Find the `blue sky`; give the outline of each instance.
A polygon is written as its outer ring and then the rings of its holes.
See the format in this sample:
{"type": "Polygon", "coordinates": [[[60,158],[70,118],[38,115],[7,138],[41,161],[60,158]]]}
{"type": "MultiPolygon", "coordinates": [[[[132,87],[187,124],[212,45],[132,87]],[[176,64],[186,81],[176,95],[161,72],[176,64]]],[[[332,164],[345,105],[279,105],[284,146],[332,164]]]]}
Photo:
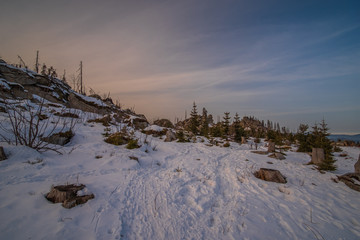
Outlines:
{"type": "Polygon", "coordinates": [[[61,73],[65,68],[68,75],[75,73],[81,59],[84,65],[85,85],[102,93],[109,93],[128,107],[134,107],[137,112],[145,114],[149,120],[165,117],[172,120],[176,117],[183,118],[185,110],[190,111],[193,100],[197,103],[200,112],[203,106],[216,116],[230,110],[232,117],[237,111],[241,116],[252,115],[260,119],[275,121],[294,130],[302,123],[314,124],[324,118],[334,133],[360,133],[360,93],[360,1],[277,1],[266,0],[244,1],[193,1],[9,1],[2,3],[0,19],[1,34],[0,39],[0,56],[11,62],[17,62],[17,54],[21,55],[28,65],[34,65],[36,50],[40,50],[40,61],[53,66],[61,73]]]}

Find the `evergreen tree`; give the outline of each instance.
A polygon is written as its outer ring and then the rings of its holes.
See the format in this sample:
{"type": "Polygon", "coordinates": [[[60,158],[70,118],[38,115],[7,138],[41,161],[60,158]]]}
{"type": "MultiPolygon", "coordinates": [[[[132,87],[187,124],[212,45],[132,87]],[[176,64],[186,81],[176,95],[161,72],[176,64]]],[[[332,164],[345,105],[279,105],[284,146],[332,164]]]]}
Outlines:
{"type": "Polygon", "coordinates": [[[212,136],[215,137],[221,137],[223,136],[221,123],[219,122],[213,126],[210,130],[212,136]]]}
{"type": "Polygon", "coordinates": [[[236,113],[234,119],[234,125],[233,123],[235,135],[234,138],[235,142],[241,142],[241,138],[245,135],[244,130],[241,126],[240,123],[240,119],[238,113],[236,113]]]}
{"type": "Polygon", "coordinates": [[[321,165],[319,166],[321,170],[325,170],[332,171],[336,170],[336,166],[334,164],[336,161],[333,157],[332,151],[333,149],[331,145],[331,142],[328,138],[329,134],[330,135],[328,131],[329,129],[324,119],[323,119],[318,127],[317,123],[313,128],[312,137],[312,147],[317,148],[322,148],[324,151],[325,158],[321,165]]]}
{"type": "Polygon", "coordinates": [[[229,112],[225,112],[224,115],[222,124],[223,126],[223,132],[226,138],[229,134],[230,130],[230,119],[231,119],[229,115],[231,113],[229,112]]]}
{"type": "Polygon", "coordinates": [[[209,130],[209,125],[207,111],[204,107],[203,109],[202,117],[201,119],[201,123],[200,128],[201,126],[200,133],[203,136],[208,136],[209,130]]]}
{"type": "Polygon", "coordinates": [[[306,124],[300,124],[298,131],[296,135],[296,138],[299,142],[299,147],[297,151],[300,152],[311,152],[312,150],[312,148],[310,140],[311,136],[309,135],[308,130],[309,126],[306,124]]]}
{"type": "Polygon", "coordinates": [[[184,131],[181,129],[176,133],[176,136],[178,140],[178,142],[186,142],[184,131]]]}
{"type": "Polygon", "coordinates": [[[193,108],[190,115],[191,116],[190,119],[190,130],[193,134],[197,135],[198,133],[199,122],[198,119],[197,107],[194,101],[193,106],[193,108]]]}

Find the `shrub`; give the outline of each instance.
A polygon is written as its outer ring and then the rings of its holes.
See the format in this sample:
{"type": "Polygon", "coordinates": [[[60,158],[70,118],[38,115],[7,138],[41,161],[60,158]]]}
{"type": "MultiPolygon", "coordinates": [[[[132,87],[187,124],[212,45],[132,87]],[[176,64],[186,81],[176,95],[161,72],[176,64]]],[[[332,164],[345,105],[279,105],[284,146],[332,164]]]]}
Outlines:
{"type": "Polygon", "coordinates": [[[338,146],[335,145],[333,151],[336,152],[342,152],[342,149],[338,146]]]}
{"type": "Polygon", "coordinates": [[[227,142],[222,146],[225,147],[230,147],[230,143],[228,142],[227,142]]]}
{"type": "Polygon", "coordinates": [[[62,113],[57,112],[53,115],[61,117],[78,118],[79,118],[79,115],[75,113],[69,112],[60,112],[62,113]]]}
{"type": "Polygon", "coordinates": [[[109,127],[110,125],[111,119],[110,115],[108,115],[106,116],[102,117],[104,118],[100,118],[87,121],[90,123],[96,122],[94,123],[101,123],[104,125],[102,126],[109,127]]]}
{"type": "Polygon", "coordinates": [[[128,141],[128,137],[123,135],[121,132],[117,132],[113,134],[112,134],[104,140],[107,143],[115,145],[122,145],[127,143],[128,141]]]}
{"type": "Polygon", "coordinates": [[[60,131],[65,137],[70,136],[70,139],[74,134],[72,130],[77,122],[72,120],[68,121],[60,121],[60,117],[56,118],[50,117],[44,119],[44,98],[35,108],[28,100],[24,102],[23,106],[21,102],[13,103],[6,102],[5,107],[10,123],[10,128],[0,123],[0,135],[6,142],[15,144],[16,145],[24,145],[39,151],[44,151],[51,150],[60,153],[56,147],[49,145],[50,143],[45,140],[51,137],[55,131],[60,131]],[[69,131],[63,132],[64,129],[70,129],[69,131]],[[8,134],[11,134],[10,138],[8,134]]]}
{"type": "Polygon", "coordinates": [[[177,139],[178,137],[178,142],[187,142],[185,138],[185,135],[183,130],[179,130],[176,134],[177,139]]]}
{"type": "Polygon", "coordinates": [[[138,140],[136,139],[132,139],[130,140],[129,140],[127,145],[126,148],[129,149],[135,149],[140,147],[140,145],[138,145],[138,140]]]}

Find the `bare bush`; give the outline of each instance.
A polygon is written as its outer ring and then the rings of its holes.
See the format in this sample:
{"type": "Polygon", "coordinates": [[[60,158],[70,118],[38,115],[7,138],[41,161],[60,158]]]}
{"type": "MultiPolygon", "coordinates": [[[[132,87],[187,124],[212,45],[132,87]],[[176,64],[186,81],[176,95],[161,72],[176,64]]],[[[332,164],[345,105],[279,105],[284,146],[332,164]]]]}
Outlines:
{"type": "Polygon", "coordinates": [[[5,108],[10,125],[10,127],[4,123],[0,123],[0,137],[9,144],[24,145],[39,151],[44,151],[51,150],[60,153],[59,151],[60,147],[51,144],[45,141],[55,133],[63,132],[64,130],[72,132],[76,122],[73,118],[69,119],[65,119],[59,116],[55,117],[50,113],[50,116],[45,113],[44,98],[41,102],[35,105],[28,100],[21,102],[11,102],[7,101],[5,104],[5,108]],[[49,118],[44,118],[45,114],[49,118]]]}

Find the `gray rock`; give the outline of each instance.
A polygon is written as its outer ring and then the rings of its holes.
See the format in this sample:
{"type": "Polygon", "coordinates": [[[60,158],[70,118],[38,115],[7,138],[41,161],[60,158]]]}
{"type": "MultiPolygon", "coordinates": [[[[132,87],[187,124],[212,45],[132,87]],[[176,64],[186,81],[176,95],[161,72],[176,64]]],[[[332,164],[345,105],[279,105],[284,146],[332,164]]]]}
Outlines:
{"type": "Polygon", "coordinates": [[[312,158],[311,162],[317,165],[319,165],[323,162],[325,158],[324,151],[322,148],[313,148],[312,151],[312,158]]]}
{"type": "Polygon", "coordinates": [[[355,173],[360,173],[360,154],[357,162],[356,162],[354,166],[355,170],[355,173]]]}
{"type": "Polygon", "coordinates": [[[341,176],[337,176],[339,180],[343,182],[350,188],[356,191],[360,192],[360,185],[356,183],[360,182],[360,173],[348,173],[341,176]]]}
{"type": "Polygon", "coordinates": [[[276,152],[272,154],[267,157],[274,158],[280,160],[285,160],[286,159],[284,155],[281,153],[276,152]]]}
{"type": "Polygon", "coordinates": [[[139,118],[134,118],[132,121],[133,125],[135,128],[136,129],[145,129],[149,124],[145,117],[137,117],[139,118]]]}
{"type": "Polygon", "coordinates": [[[176,140],[176,136],[174,132],[169,129],[168,129],[166,133],[166,137],[164,141],[167,142],[171,142],[175,140],[176,140]]]}
{"type": "Polygon", "coordinates": [[[275,143],[271,141],[269,141],[268,144],[268,152],[275,152],[275,143]]]}
{"type": "Polygon", "coordinates": [[[57,133],[52,135],[48,137],[42,138],[42,141],[57,145],[63,146],[68,143],[69,143],[71,139],[74,135],[70,130],[66,132],[57,133]]]}
{"type": "Polygon", "coordinates": [[[160,120],[155,120],[154,123],[154,125],[157,125],[161,127],[170,128],[174,128],[174,126],[170,120],[166,119],[158,119],[160,120]]]}
{"type": "Polygon", "coordinates": [[[276,152],[275,155],[276,159],[281,160],[285,160],[286,159],[284,155],[280,153],[276,152]]]}
{"type": "Polygon", "coordinates": [[[77,192],[85,188],[84,184],[78,185],[71,184],[69,185],[61,185],[53,187],[52,188],[50,192],[46,194],[45,198],[51,202],[56,203],[62,203],[63,208],[71,208],[77,206],[77,205],[86,203],[89,200],[95,198],[94,194],[93,194],[78,196],[77,192]]]}
{"type": "Polygon", "coordinates": [[[285,177],[281,174],[281,172],[277,170],[264,168],[260,168],[260,170],[254,173],[254,176],[265,181],[269,181],[279,183],[285,183],[287,182],[285,177]]]}

